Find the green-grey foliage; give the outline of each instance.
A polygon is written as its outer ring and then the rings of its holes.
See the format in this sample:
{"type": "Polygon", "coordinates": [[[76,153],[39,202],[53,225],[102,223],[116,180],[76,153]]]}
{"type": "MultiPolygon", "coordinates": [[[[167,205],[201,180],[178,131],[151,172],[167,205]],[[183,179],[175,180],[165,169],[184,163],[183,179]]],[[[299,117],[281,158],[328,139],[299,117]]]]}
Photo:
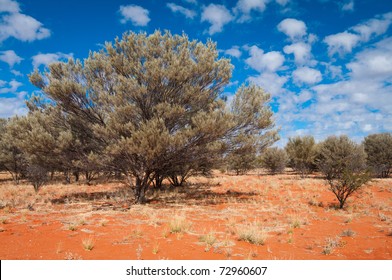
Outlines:
{"type": "Polygon", "coordinates": [[[182,166],[197,170],[206,167],[201,163],[207,158],[213,163],[229,146],[231,136],[246,133],[270,126],[270,120],[260,117],[273,115],[265,106],[256,110],[251,105],[264,105],[260,101],[266,98],[257,87],[242,87],[239,96],[253,97],[248,101],[240,101],[233,112],[228,111],[219,96],[225,85],[230,81],[232,65],[229,60],[219,58],[215,43],[209,41],[205,44],[195,41],[190,41],[186,35],[173,35],[157,31],[151,35],[127,33],[113,43],[106,43],[105,48],[98,52],[91,52],[88,58],[82,62],[71,59],[66,63],[56,63],[49,66],[49,70],[42,74],[36,71],[30,75],[30,81],[40,89],[65,118],[66,126],[70,126],[71,134],[83,147],[80,167],[86,166],[87,156],[99,161],[95,164],[102,166],[107,170],[121,171],[135,192],[135,200],[140,203],[144,201],[146,192],[153,181],[160,183],[161,176],[176,176],[183,172],[182,166]]]}
{"type": "Polygon", "coordinates": [[[289,138],[288,142],[285,148],[287,154],[289,158],[289,165],[295,170],[301,174],[301,177],[305,177],[308,174],[312,172],[315,167],[316,149],[316,145],[313,136],[304,136],[302,137],[298,136],[293,138],[289,138]]]}
{"type": "Polygon", "coordinates": [[[342,136],[338,137],[334,136],[330,136],[320,144],[318,160],[317,164],[319,169],[324,175],[329,184],[331,190],[335,195],[339,202],[339,207],[343,208],[347,198],[369,181],[370,179],[369,173],[366,167],[366,155],[362,146],[355,143],[346,136],[342,136]]]}
{"type": "Polygon", "coordinates": [[[381,133],[379,134],[372,134],[365,137],[364,142],[364,147],[367,154],[367,164],[372,170],[375,175],[384,178],[388,177],[390,175],[392,168],[392,133],[381,133]]]}
{"type": "Polygon", "coordinates": [[[263,167],[270,171],[272,174],[281,173],[283,172],[285,168],[288,161],[288,158],[286,153],[284,149],[280,149],[276,147],[271,147],[273,148],[269,148],[261,155],[260,159],[262,167],[263,167]]]}
{"type": "Polygon", "coordinates": [[[228,168],[235,171],[237,175],[246,173],[247,171],[256,167],[257,161],[257,156],[263,152],[268,147],[278,140],[277,130],[273,130],[274,125],[272,117],[272,112],[270,108],[267,104],[270,100],[270,95],[259,87],[252,85],[250,86],[241,86],[235,95],[229,109],[236,122],[235,131],[229,139],[229,144],[230,150],[225,159],[228,168]]]}
{"type": "Polygon", "coordinates": [[[13,179],[16,184],[19,184],[20,179],[22,178],[25,173],[26,169],[27,163],[25,155],[21,150],[16,144],[13,136],[10,132],[9,128],[12,121],[2,119],[0,122],[0,169],[5,170],[11,174],[13,179]]]}

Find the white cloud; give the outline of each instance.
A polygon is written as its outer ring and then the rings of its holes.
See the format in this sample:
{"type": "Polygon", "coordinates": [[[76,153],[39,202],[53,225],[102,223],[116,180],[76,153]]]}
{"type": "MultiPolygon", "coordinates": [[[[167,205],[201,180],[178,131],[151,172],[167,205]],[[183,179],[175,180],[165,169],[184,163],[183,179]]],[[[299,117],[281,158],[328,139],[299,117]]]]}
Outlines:
{"type": "Polygon", "coordinates": [[[281,6],[285,6],[291,1],[289,0],[275,0],[275,2],[281,6]]]}
{"type": "Polygon", "coordinates": [[[352,50],[360,41],[360,36],[345,31],[345,32],[327,36],[324,40],[325,44],[326,42],[328,46],[328,52],[330,56],[332,56],[336,53],[337,53],[342,56],[343,55],[352,51],[352,50]]]}
{"type": "Polygon", "coordinates": [[[290,45],[285,46],[283,50],[286,54],[292,54],[294,55],[295,63],[299,65],[303,65],[307,63],[308,63],[311,58],[311,46],[308,44],[302,42],[298,42],[290,45]]]}
{"type": "Polygon", "coordinates": [[[196,5],[197,4],[197,0],[182,0],[184,1],[191,4],[195,4],[196,5]]]}
{"type": "Polygon", "coordinates": [[[328,46],[328,50],[330,57],[337,53],[342,56],[343,55],[352,52],[353,48],[357,46],[361,43],[367,42],[371,39],[377,36],[384,34],[392,23],[392,12],[390,12],[366,21],[363,23],[350,28],[346,31],[325,37],[324,41],[328,46]]]}
{"type": "Polygon", "coordinates": [[[168,3],[167,6],[173,13],[179,13],[183,15],[187,18],[192,19],[196,16],[196,12],[192,10],[188,9],[174,3],[168,3]]]}
{"type": "Polygon", "coordinates": [[[242,54],[242,52],[240,50],[239,46],[233,46],[233,47],[229,49],[224,51],[224,53],[233,57],[240,58],[242,54]]]}
{"type": "Polygon", "coordinates": [[[23,84],[13,79],[9,83],[8,81],[8,86],[10,87],[5,87],[5,86],[7,83],[3,81],[1,81],[2,87],[0,90],[0,94],[7,93],[15,93],[19,87],[23,85],[23,84]]]}
{"type": "Polygon", "coordinates": [[[16,115],[26,115],[28,111],[28,110],[25,104],[25,97],[28,93],[23,91],[16,94],[12,97],[0,97],[0,118],[7,118],[16,115]]]}
{"type": "Polygon", "coordinates": [[[374,45],[374,47],[365,50],[361,52],[356,55],[354,60],[345,66],[351,71],[351,77],[359,80],[386,81],[392,82],[392,37],[383,40],[374,45]]]}
{"type": "Polygon", "coordinates": [[[266,3],[267,5],[268,0],[239,0],[236,5],[234,9],[234,13],[238,15],[239,15],[239,17],[237,21],[241,23],[244,22],[250,21],[252,19],[251,14],[252,11],[259,12],[259,13],[263,12],[266,8],[266,3]]]}
{"type": "Polygon", "coordinates": [[[252,46],[249,50],[250,57],[245,60],[246,64],[247,64],[252,68],[260,72],[264,71],[273,72],[277,71],[283,64],[285,59],[284,58],[284,57],[281,53],[277,51],[273,51],[265,53],[264,52],[264,51],[256,46],[252,46]]]}
{"type": "Polygon", "coordinates": [[[16,76],[23,76],[23,74],[19,71],[12,69],[11,72],[13,74],[16,76]]]}
{"type": "Polygon", "coordinates": [[[16,13],[20,12],[20,8],[18,3],[16,1],[10,0],[0,0],[0,12],[3,12],[16,13]]]}
{"type": "Polygon", "coordinates": [[[285,34],[293,41],[300,39],[302,39],[307,33],[307,29],[306,24],[302,21],[295,19],[291,18],[287,18],[280,22],[277,27],[279,31],[283,32],[285,34]]]}
{"type": "Polygon", "coordinates": [[[351,0],[347,2],[342,5],[342,11],[350,11],[350,12],[354,10],[354,0],[351,0]]]}
{"type": "Polygon", "coordinates": [[[351,29],[358,34],[361,37],[361,41],[366,42],[370,40],[372,36],[377,36],[385,33],[388,29],[392,22],[392,12],[389,12],[391,13],[384,14],[378,17],[371,19],[367,21],[362,24],[358,24],[351,29]]]}
{"type": "Polygon", "coordinates": [[[27,15],[18,13],[12,13],[10,14],[5,14],[0,22],[0,42],[4,41],[10,37],[13,37],[19,40],[29,42],[46,38],[50,36],[50,29],[44,28],[42,23],[31,17],[27,15]]]}
{"type": "Polygon", "coordinates": [[[283,76],[279,76],[278,74],[270,72],[265,72],[256,76],[252,76],[248,78],[249,82],[262,87],[263,88],[268,92],[275,96],[280,94],[283,92],[283,88],[284,84],[288,81],[287,77],[283,76]]]}
{"type": "Polygon", "coordinates": [[[297,69],[292,73],[294,81],[297,83],[302,84],[314,84],[320,82],[322,79],[321,71],[307,67],[302,67],[297,69]]]}
{"type": "Polygon", "coordinates": [[[206,7],[203,8],[202,16],[201,18],[201,22],[205,21],[210,23],[211,25],[208,31],[209,34],[212,35],[214,34],[222,31],[224,26],[230,22],[234,19],[233,15],[230,12],[226,7],[222,5],[211,4],[206,7]]]}
{"type": "Polygon", "coordinates": [[[59,52],[55,53],[50,53],[42,54],[38,54],[32,57],[33,62],[32,63],[32,64],[34,68],[38,68],[42,65],[47,66],[52,63],[61,60],[65,60],[69,58],[73,57],[73,55],[72,53],[68,54],[67,54],[59,52]]]}
{"type": "Polygon", "coordinates": [[[24,59],[20,57],[12,50],[8,50],[6,51],[1,51],[0,54],[0,61],[2,61],[8,64],[11,69],[15,64],[18,64],[24,59]]]}
{"type": "Polygon", "coordinates": [[[128,22],[129,21],[131,21],[134,26],[147,26],[150,20],[149,16],[149,12],[148,10],[136,5],[128,5],[126,6],[120,6],[120,10],[119,10],[123,18],[119,21],[124,24],[128,22]]]}

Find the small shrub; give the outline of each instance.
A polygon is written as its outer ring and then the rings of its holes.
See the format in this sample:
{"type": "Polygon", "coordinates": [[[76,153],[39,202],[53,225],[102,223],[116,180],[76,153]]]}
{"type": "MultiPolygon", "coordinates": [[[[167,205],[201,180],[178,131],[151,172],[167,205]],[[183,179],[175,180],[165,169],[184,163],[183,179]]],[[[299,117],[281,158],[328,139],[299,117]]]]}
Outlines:
{"type": "Polygon", "coordinates": [[[356,235],[355,231],[354,231],[350,229],[346,229],[348,230],[344,230],[341,234],[342,237],[351,237],[356,235]]]}
{"type": "Polygon", "coordinates": [[[385,178],[389,176],[392,170],[392,133],[381,133],[377,134],[368,135],[364,140],[364,148],[367,154],[367,164],[371,169],[374,175],[378,177],[385,178]]]}
{"type": "Polygon", "coordinates": [[[366,168],[366,155],[363,149],[363,147],[353,142],[346,136],[331,136],[320,144],[317,162],[319,169],[324,175],[330,187],[330,189],[335,195],[339,202],[339,209],[343,208],[348,197],[358,190],[370,180],[369,172],[366,168]]]}
{"type": "Polygon", "coordinates": [[[317,148],[314,138],[311,136],[298,137],[290,138],[285,148],[289,159],[289,163],[291,167],[295,170],[300,173],[301,177],[304,177],[310,173],[315,169],[315,160],[317,153],[316,154],[317,148]]]}
{"type": "Polygon", "coordinates": [[[272,173],[272,174],[281,173],[283,172],[286,166],[288,159],[286,152],[282,149],[276,148],[278,147],[274,147],[266,150],[261,157],[260,162],[261,160],[261,165],[272,173]]]}

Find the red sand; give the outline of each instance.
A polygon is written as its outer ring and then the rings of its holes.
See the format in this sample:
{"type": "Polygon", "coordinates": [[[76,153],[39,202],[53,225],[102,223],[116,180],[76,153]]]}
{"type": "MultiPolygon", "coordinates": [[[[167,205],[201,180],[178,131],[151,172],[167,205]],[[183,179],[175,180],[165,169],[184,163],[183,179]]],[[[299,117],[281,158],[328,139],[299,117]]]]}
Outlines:
{"type": "Polygon", "coordinates": [[[38,196],[34,194],[32,186],[25,184],[15,187],[11,181],[3,179],[0,183],[1,206],[0,213],[0,259],[273,259],[392,259],[392,179],[375,180],[350,198],[344,210],[335,209],[337,201],[321,179],[314,178],[300,179],[297,175],[289,174],[275,176],[255,175],[234,176],[217,174],[213,179],[193,178],[184,189],[161,192],[151,195],[149,204],[143,205],[133,205],[129,203],[130,197],[126,187],[117,182],[92,186],[55,184],[43,187],[38,196]],[[264,234],[264,245],[258,245],[240,240],[241,232],[252,230],[264,234]],[[172,224],[177,221],[182,232],[176,233],[172,224]],[[87,249],[88,240],[93,246],[92,250],[87,249]]]}

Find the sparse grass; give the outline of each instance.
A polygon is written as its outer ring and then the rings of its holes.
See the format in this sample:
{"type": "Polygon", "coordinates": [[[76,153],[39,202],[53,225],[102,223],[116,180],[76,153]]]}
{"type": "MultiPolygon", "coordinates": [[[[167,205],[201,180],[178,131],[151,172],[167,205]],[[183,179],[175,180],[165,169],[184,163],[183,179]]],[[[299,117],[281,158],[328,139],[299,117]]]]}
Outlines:
{"type": "Polygon", "coordinates": [[[170,233],[182,233],[187,232],[190,228],[191,224],[187,220],[186,216],[182,216],[176,215],[169,221],[169,225],[170,233]]]}
{"type": "Polygon", "coordinates": [[[378,216],[381,222],[382,221],[387,221],[388,217],[384,214],[383,213],[379,213],[378,216]]]}
{"type": "Polygon", "coordinates": [[[134,239],[142,238],[144,234],[142,230],[139,228],[137,228],[133,230],[129,236],[130,237],[134,239]]]}
{"type": "Polygon", "coordinates": [[[204,242],[206,245],[206,251],[209,251],[212,246],[216,243],[217,239],[214,233],[215,232],[210,232],[206,234],[199,237],[199,241],[204,242]]]}
{"type": "Polygon", "coordinates": [[[163,239],[164,237],[165,239],[169,236],[170,232],[171,231],[167,228],[164,228],[162,232],[163,239]]]}
{"type": "Polygon", "coordinates": [[[56,254],[60,254],[62,251],[62,242],[61,241],[57,244],[56,253],[56,254]]]}
{"type": "Polygon", "coordinates": [[[68,230],[72,231],[76,231],[77,230],[77,226],[74,224],[69,224],[68,226],[68,230]]]}
{"type": "Polygon", "coordinates": [[[239,241],[244,241],[257,245],[264,245],[267,238],[267,237],[266,233],[255,224],[250,224],[248,225],[243,226],[237,231],[239,241]]]}
{"type": "Polygon", "coordinates": [[[82,241],[83,248],[87,251],[89,251],[93,250],[93,249],[95,245],[95,240],[91,237],[84,239],[82,241]]]}
{"type": "Polygon", "coordinates": [[[339,235],[334,238],[327,238],[326,240],[326,244],[323,249],[322,254],[327,255],[331,254],[335,248],[342,246],[339,235]]]}
{"type": "Polygon", "coordinates": [[[136,256],[137,260],[141,260],[142,259],[142,255],[143,249],[141,245],[139,244],[137,249],[136,250],[136,256]]]}
{"type": "Polygon", "coordinates": [[[350,229],[346,229],[348,230],[344,230],[341,234],[340,236],[345,237],[352,237],[356,235],[356,232],[350,229]]]}
{"type": "Polygon", "coordinates": [[[101,225],[99,226],[105,227],[109,221],[106,219],[102,219],[99,224],[101,225]]]}
{"type": "Polygon", "coordinates": [[[79,255],[75,253],[70,252],[66,252],[65,255],[64,259],[67,260],[82,260],[82,257],[79,255]]]}
{"type": "Polygon", "coordinates": [[[159,247],[161,245],[157,242],[156,242],[153,247],[152,250],[152,252],[154,255],[158,253],[159,251],[159,247]]]}
{"type": "Polygon", "coordinates": [[[8,222],[6,217],[1,217],[0,220],[0,224],[7,224],[8,222]]]}

